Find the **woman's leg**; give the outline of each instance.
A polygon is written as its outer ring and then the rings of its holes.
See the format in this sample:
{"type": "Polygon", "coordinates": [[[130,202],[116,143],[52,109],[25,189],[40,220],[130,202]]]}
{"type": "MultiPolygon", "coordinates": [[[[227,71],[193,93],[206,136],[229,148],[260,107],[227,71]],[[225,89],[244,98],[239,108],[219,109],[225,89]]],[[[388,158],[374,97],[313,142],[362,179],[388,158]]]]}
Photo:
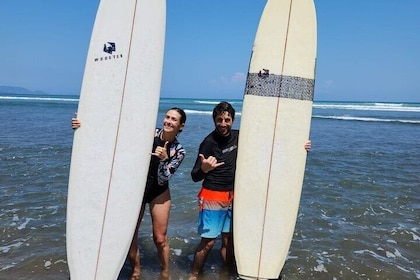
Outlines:
{"type": "Polygon", "coordinates": [[[129,279],[139,279],[140,275],[140,255],[138,245],[138,231],[144,214],[145,208],[145,204],[143,203],[141,207],[135,231],[134,232],[128,255],[129,259],[132,269],[132,274],[129,279]]]}
{"type": "Polygon", "coordinates": [[[171,199],[169,189],[166,190],[166,191],[153,200],[150,204],[150,210],[152,219],[153,235],[153,239],[158,252],[158,256],[161,267],[162,272],[162,276],[167,276],[169,272],[170,249],[167,238],[167,231],[170,211],[171,203],[171,199]]]}

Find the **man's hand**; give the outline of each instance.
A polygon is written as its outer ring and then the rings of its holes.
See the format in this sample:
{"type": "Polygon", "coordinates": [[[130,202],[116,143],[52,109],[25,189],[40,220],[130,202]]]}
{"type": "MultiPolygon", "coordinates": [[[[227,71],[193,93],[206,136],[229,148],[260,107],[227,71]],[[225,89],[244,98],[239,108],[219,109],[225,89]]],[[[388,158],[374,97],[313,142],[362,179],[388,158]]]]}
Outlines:
{"type": "Polygon", "coordinates": [[[311,142],[309,139],[305,144],[305,146],[304,147],[307,152],[309,152],[311,148],[311,142]]]}
{"type": "Polygon", "coordinates": [[[81,123],[79,119],[77,119],[77,112],[73,114],[75,115],[74,119],[73,117],[71,121],[72,129],[78,129],[81,125],[81,123]]]}
{"type": "Polygon", "coordinates": [[[210,156],[206,159],[203,154],[199,154],[199,156],[201,160],[201,168],[204,173],[207,173],[212,170],[224,164],[224,162],[218,162],[216,158],[212,156],[210,156]]]}

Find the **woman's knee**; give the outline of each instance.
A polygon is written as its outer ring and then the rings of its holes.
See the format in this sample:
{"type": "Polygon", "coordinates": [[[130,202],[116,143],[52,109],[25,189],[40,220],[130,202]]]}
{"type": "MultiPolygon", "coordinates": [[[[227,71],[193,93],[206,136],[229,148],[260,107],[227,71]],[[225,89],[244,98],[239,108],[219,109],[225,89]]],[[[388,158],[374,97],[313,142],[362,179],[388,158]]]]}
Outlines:
{"type": "Polygon", "coordinates": [[[156,246],[165,246],[167,243],[167,235],[165,234],[157,234],[153,236],[153,239],[156,246]]]}

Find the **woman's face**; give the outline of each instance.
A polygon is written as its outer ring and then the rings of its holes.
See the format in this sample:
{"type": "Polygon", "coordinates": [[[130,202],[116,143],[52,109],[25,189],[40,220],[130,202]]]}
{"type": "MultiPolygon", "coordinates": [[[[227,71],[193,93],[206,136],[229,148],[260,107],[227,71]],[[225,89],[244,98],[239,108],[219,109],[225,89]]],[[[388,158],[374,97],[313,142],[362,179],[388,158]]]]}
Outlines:
{"type": "Polygon", "coordinates": [[[163,127],[164,131],[169,132],[179,133],[179,131],[183,129],[185,124],[181,124],[181,115],[175,110],[169,110],[165,115],[164,119],[163,120],[163,127]]]}

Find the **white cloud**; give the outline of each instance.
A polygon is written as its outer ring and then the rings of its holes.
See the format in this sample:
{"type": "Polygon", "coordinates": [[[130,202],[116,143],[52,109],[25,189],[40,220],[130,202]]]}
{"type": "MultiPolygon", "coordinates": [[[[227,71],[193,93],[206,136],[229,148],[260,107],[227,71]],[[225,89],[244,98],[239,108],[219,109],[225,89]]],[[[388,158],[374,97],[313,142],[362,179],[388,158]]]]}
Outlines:
{"type": "Polygon", "coordinates": [[[237,72],[232,75],[228,77],[224,76],[218,78],[210,81],[210,84],[215,87],[220,88],[237,88],[238,86],[243,87],[244,87],[246,78],[246,74],[242,72],[237,72]]]}

